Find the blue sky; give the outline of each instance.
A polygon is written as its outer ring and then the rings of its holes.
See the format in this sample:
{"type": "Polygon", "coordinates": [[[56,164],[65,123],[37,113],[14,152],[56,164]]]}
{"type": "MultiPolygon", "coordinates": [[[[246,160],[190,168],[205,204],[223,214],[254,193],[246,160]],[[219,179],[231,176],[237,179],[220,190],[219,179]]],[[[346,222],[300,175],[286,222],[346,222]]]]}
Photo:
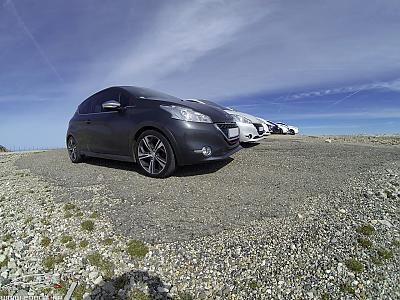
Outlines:
{"type": "Polygon", "coordinates": [[[367,1],[363,0],[311,1],[226,0],[178,1],[122,1],[0,0],[0,143],[10,147],[43,147],[62,146],[68,121],[79,103],[92,93],[111,85],[135,85],[153,88],[183,98],[206,98],[272,120],[279,120],[298,125],[303,133],[312,134],[391,133],[400,132],[400,2],[396,0],[367,1]]]}

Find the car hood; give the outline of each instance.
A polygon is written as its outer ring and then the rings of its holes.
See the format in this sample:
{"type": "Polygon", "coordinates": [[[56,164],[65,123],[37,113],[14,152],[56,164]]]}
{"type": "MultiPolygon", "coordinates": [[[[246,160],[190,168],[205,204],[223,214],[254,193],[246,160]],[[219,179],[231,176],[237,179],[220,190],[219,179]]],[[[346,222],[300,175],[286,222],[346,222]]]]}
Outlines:
{"type": "Polygon", "coordinates": [[[234,122],[232,116],[223,110],[213,106],[207,104],[190,102],[178,99],[172,99],[167,101],[163,100],[160,100],[161,103],[162,101],[162,105],[173,105],[185,107],[192,109],[198,112],[206,115],[209,116],[214,123],[225,123],[234,122]]]}
{"type": "Polygon", "coordinates": [[[225,112],[231,115],[238,115],[244,117],[248,119],[253,123],[261,123],[261,121],[256,117],[252,115],[246,113],[230,110],[225,110],[225,112]]]}

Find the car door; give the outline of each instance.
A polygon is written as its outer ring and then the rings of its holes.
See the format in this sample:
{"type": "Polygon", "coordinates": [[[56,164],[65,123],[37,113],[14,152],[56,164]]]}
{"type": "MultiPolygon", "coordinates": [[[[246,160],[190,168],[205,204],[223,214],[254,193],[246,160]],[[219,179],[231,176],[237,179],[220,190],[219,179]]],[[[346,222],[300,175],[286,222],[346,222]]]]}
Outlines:
{"type": "Polygon", "coordinates": [[[92,128],[91,133],[91,141],[92,151],[98,153],[124,156],[128,156],[130,152],[129,149],[129,134],[132,127],[132,121],[126,107],[127,103],[123,100],[121,92],[118,88],[112,88],[103,92],[100,97],[96,100],[93,113],[90,120],[92,128]],[[101,104],[111,100],[120,102],[121,106],[121,109],[115,110],[104,109],[101,104]]]}

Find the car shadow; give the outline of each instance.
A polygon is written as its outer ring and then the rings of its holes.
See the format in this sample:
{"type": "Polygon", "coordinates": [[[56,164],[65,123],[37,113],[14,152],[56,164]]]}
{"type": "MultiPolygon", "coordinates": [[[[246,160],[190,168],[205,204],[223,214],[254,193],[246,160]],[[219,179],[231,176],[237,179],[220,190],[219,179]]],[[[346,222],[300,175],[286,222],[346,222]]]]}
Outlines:
{"type": "Polygon", "coordinates": [[[261,143],[241,143],[240,145],[244,148],[251,148],[256,146],[260,144],[261,143]]]}
{"type": "MultiPolygon", "coordinates": [[[[216,172],[227,165],[234,160],[230,157],[226,159],[221,161],[216,161],[187,166],[178,167],[174,174],[172,174],[172,177],[187,177],[199,175],[203,175],[212,173],[216,172]]],[[[137,164],[129,162],[118,161],[99,158],[91,158],[87,157],[84,162],[91,165],[104,167],[121,170],[128,171],[133,171],[142,174],[141,170],[137,164]]]]}
{"type": "Polygon", "coordinates": [[[226,166],[234,160],[234,159],[229,157],[229,158],[220,161],[216,161],[198,164],[194,165],[186,166],[179,167],[176,171],[172,176],[175,177],[186,177],[199,175],[203,175],[207,174],[214,173],[226,166]]]}
{"type": "Polygon", "coordinates": [[[107,280],[103,281],[94,287],[90,293],[90,299],[108,300],[115,299],[160,299],[164,300],[174,299],[168,294],[172,287],[172,286],[164,284],[159,277],[150,275],[148,272],[136,270],[125,273],[120,276],[107,280]]]}

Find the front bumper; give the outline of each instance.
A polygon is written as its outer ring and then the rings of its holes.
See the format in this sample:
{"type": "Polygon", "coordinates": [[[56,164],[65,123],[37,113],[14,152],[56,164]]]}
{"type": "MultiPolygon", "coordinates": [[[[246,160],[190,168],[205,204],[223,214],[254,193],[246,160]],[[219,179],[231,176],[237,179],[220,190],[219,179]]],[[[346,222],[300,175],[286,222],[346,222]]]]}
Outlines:
{"type": "Polygon", "coordinates": [[[170,129],[174,137],[173,146],[177,159],[178,165],[190,165],[209,161],[222,160],[227,158],[234,153],[240,150],[241,148],[239,144],[239,136],[230,140],[216,124],[189,122],[178,120],[174,120],[171,124],[172,128],[170,129]],[[205,157],[200,150],[204,147],[210,147],[212,151],[211,156],[205,157]]]}
{"type": "Polygon", "coordinates": [[[257,142],[264,138],[263,133],[261,135],[259,132],[253,124],[238,122],[237,123],[238,127],[239,125],[240,133],[240,142],[246,142],[244,143],[251,142],[257,142]]]}

